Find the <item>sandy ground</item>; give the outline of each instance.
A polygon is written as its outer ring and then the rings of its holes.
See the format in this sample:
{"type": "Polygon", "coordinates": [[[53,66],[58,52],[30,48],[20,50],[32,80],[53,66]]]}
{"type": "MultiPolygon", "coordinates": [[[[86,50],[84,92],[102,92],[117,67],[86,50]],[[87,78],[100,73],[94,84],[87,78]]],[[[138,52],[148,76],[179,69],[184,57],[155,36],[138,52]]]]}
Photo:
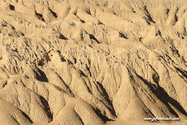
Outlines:
{"type": "MultiPolygon", "coordinates": [[[[0,0],[0,125],[89,125],[98,125],[107,122],[106,125],[135,124],[143,125],[154,124],[156,125],[160,123],[151,123],[143,121],[144,118],[152,118],[156,117],[161,118],[180,118],[180,122],[172,122],[171,125],[185,125],[187,116],[187,56],[186,52],[187,48],[187,4],[185,0],[79,0],[0,0]],[[113,118],[116,121],[108,121],[113,118]]],[[[168,123],[162,121],[161,124],[168,123]]]]}

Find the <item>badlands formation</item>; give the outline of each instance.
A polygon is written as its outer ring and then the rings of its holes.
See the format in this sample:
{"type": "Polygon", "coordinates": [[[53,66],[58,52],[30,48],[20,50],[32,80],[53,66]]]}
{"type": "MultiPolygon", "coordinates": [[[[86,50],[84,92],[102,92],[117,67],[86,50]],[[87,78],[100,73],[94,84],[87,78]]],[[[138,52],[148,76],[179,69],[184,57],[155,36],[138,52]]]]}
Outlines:
{"type": "MultiPolygon", "coordinates": [[[[144,121],[144,118],[171,118],[180,118],[180,122],[187,123],[187,56],[186,52],[187,48],[187,5],[186,0],[0,0],[0,125],[86,125],[113,124],[117,121],[129,122],[150,123],[149,121],[144,121]]],[[[172,123],[180,123],[176,121],[169,121],[172,123]]],[[[159,120],[158,123],[164,123],[159,120]]]]}

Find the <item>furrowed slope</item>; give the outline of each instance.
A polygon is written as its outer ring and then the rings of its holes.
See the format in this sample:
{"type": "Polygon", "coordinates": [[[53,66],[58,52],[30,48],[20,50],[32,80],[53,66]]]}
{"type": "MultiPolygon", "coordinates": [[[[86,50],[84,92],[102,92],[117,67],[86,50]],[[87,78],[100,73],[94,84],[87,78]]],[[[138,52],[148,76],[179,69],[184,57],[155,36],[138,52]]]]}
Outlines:
{"type": "Polygon", "coordinates": [[[186,96],[187,84],[187,56],[185,53],[187,43],[186,40],[186,14],[187,4],[182,1],[173,1],[169,0],[163,1],[144,0],[140,1],[119,0],[91,1],[77,1],[70,0],[66,1],[58,0],[32,0],[28,1],[18,0],[4,0],[0,2],[0,102],[2,105],[0,112],[3,117],[0,118],[0,123],[5,124],[48,124],[52,125],[65,124],[77,125],[102,124],[108,121],[119,119],[126,121],[142,121],[146,118],[152,117],[168,117],[179,118],[185,121],[187,114],[187,101],[186,96]]]}

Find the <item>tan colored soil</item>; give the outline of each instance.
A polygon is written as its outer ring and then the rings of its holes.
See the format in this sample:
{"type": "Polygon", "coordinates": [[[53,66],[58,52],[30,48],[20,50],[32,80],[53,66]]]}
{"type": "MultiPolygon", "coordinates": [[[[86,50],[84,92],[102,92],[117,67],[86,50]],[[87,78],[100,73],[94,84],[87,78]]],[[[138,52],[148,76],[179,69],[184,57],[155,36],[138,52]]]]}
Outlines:
{"type": "Polygon", "coordinates": [[[163,124],[183,124],[187,123],[187,33],[187,4],[185,0],[0,0],[0,125],[89,125],[97,125],[101,124],[112,125],[124,125],[135,124],[143,125],[150,124],[150,121],[144,121],[144,118],[180,118],[180,121],[160,121],[152,125],[163,124]]]}

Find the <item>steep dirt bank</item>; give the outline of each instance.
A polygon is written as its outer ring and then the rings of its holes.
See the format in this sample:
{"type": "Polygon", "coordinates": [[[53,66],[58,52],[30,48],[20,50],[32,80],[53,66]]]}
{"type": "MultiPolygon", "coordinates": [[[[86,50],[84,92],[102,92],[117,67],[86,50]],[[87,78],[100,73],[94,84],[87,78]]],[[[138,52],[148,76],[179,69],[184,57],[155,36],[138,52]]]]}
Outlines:
{"type": "Polygon", "coordinates": [[[0,123],[3,125],[9,124],[20,125],[38,124],[63,125],[67,124],[74,125],[98,125],[117,118],[127,122],[131,121],[144,122],[144,118],[165,117],[179,118],[186,121],[187,112],[187,56],[186,52],[187,48],[186,36],[187,20],[187,5],[184,1],[164,0],[166,1],[143,0],[104,0],[102,1],[76,0],[2,0],[0,2],[0,106],[0,123]]]}

